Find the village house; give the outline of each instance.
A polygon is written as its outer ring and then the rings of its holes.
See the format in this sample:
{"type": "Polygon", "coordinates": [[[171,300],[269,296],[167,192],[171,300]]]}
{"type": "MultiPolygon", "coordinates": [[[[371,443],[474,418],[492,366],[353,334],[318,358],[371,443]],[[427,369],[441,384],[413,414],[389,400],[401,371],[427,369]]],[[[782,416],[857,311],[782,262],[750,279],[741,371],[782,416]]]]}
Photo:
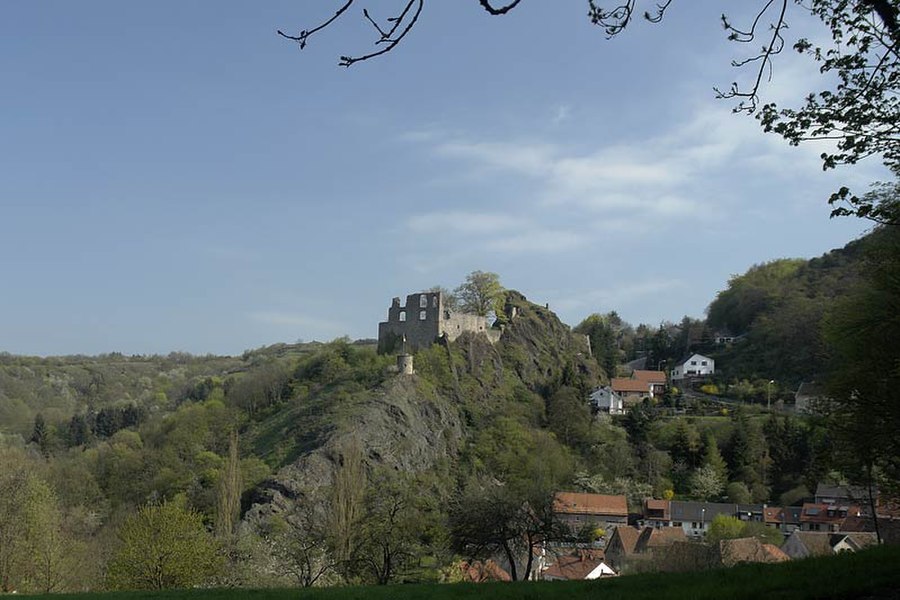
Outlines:
{"type": "Polygon", "coordinates": [[[558,518],[575,533],[587,525],[601,527],[607,532],[614,526],[627,524],[628,510],[625,496],[569,492],[558,492],[555,497],[554,511],[558,518]]]}
{"type": "Polygon", "coordinates": [[[763,521],[763,505],[749,505],[725,503],[717,503],[686,501],[671,501],[669,509],[670,520],[669,525],[682,528],[687,536],[696,539],[704,537],[713,519],[720,514],[738,518],[744,521],[763,521]]]}
{"type": "Polygon", "coordinates": [[[661,500],[646,498],[643,504],[643,524],[652,527],[666,527],[671,526],[672,522],[670,516],[670,502],[667,500],[661,500]]]}
{"type": "Polygon", "coordinates": [[[626,526],[619,526],[614,529],[605,550],[606,561],[616,572],[620,572],[629,559],[633,558],[638,539],[640,536],[640,530],[634,527],[626,526]]]}
{"type": "Polygon", "coordinates": [[[645,564],[656,560],[667,553],[673,544],[686,541],[686,537],[682,529],[677,527],[649,527],[637,528],[629,526],[623,526],[615,529],[606,548],[606,556],[608,564],[619,572],[628,565],[639,568],[641,564],[645,564]]]}
{"type": "Polygon", "coordinates": [[[552,581],[573,580],[592,580],[604,577],[616,576],[615,570],[605,562],[605,555],[602,550],[588,549],[578,549],[571,553],[559,556],[556,561],[540,573],[540,579],[552,581]]]}
{"type": "Polygon", "coordinates": [[[707,377],[715,373],[715,361],[711,358],[695,353],[681,359],[674,365],[670,371],[670,375],[672,382],[681,381],[687,378],[707,377]]]}
{"type": "Polygon", "coordinates": [[[839,531],[845,519],[849,516],[858,517],[862,515],[858,506],[842,504],[826,504],[804,503],[800,515],[800,531],[811,531],[834,532],[839,531]]]}
{"type": "Polygon", "coordinates": [[[641,532],[634,549],[635,554],[642,555],[651,554],[656,551],[661,551],[676,542],[688,541],[682,528],[678,527],[673,527],[665,526],[663,527],[644,527],[641,532]]]}
{"type": "Polygon", "coordinates": [[[649,382],[626,378],[613,378],[610,385],[611,389],[615,393],[622,399],[625,404],[632,405],[639,402],[645,398],[651,398],[651,388],[649,382]]]}
{"type": "MultiPolygon", "coordinates": [[[[854,504],[859,505],[861,510],[869,504],[870,495],[864,487],[856,486],[842,486],[823,483],[818,483],[814,498],[814,503],[819,504],[839,505],[837,504],[850,505],[854,504]]],[[[877,500],[877,489],[874,494],[877,500]]]]}
{"type": "Polygon", "coordinates": [[[643,370],[637,369],[632,372],[632,379],[640,381],[644,381],[648,383],[649,395],[651,398],[664,395],[667,385],[667,378],[665,372],[661,371],[643,370]]]}
{"type": "Polygon", "coordinates": [[[593,391],[589,397],[589,401],[592,411],[606,413],[613,415],[619,415],[625,413],[623,399],[609,386],[602,386],[593,391]]]}
{"type": "Polygon", "coordinates": [[[787,535],[800,528],[800,518],[802,507],[764,507],[763,512],[763,520],[766,525],[777,529],[787,535]]]}
{"type": "Polygon", "coordinates": [[[617,394],[627,403],[632,404],[645,398],[652,398],[664,395],[667,384],[665,372],[637,369],[632,372],[631,377],[612,378],[610,386],[613,392],[617,394]]]}

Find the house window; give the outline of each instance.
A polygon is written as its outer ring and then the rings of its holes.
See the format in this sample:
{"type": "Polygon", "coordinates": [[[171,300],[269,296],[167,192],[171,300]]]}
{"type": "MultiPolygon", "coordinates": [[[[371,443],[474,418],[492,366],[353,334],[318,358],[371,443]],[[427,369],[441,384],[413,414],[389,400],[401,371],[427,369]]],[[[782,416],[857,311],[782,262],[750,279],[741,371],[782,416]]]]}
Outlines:
{"type": "Polygon", "coordinates": [[[703,366],[707,366],[707,361],[701,361],[701,365],[703,366]]]}
{"type": "Polygon", "coordinates": [[[405,322],[406,320],[406,311],[400,311],[399,314],[399,321],[401,322],[405,322]]]}
{"type": "Polygon", "coordinates": [[[422,294],[421,296],[420,294],[420,308],[427,308],[428,303],[428,299],[426,295],[422,294]]]}
{"type": "Polygon", "coordinates": [[[427,318],[427,311],[423,310],[419,312],[419,320],[421,321],[425,321],[427,318]]]}
{"type": "Polygon", "coordinates": [[[690,363],[692,366],[696,366],[697,365],[697,361],[690,361],[690,363]]]}

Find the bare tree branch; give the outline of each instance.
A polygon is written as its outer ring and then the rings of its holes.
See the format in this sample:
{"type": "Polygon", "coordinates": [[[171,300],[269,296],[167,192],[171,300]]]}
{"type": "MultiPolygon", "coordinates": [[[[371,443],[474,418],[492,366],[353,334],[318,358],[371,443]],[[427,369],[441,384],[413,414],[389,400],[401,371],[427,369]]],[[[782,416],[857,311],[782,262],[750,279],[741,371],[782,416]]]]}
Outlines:
{"type": "Polygon", "coordinates": [[[513,9],[519,4],[521,0],[514,0],[505,6],[498,8],[494,8],[491,4],[489,0],[479,0],[479,4],[491,15],[503,15],[507,13],[513,9]]]}
{"type": "MultiPolygon", "coordinates": [[[[759,54],[740,61],[733,61],[732,65],[738,68],[754,62],[759,63],[754,82],[749,90],[742,91],[735,81],[728,92],[723,92],[714,87],[717,98],[725,99],[734,98],[745,98],[734,108],[734,112],[741,112],[752,113],[756,110],[759,98],[759,90],[765,73],[769,72],[767,80],[771,81],[772,71],[772,57],[782,52],[784,45],[782,31],[788,27],[785,18],[788,0],[780,0],[780,11],[774,24],[770,25],[772,35],[759,54]]],[[[768,0],[756,16],[748,32],[739,30],[730,23],[724,14],[721,18],[725,29],[730,32],[728,40],[746,43],[752,42],[756,36],[756,29],[766,12],[775,4],[775,0],[768,0]]]]}
{"type": "Polygon", "coordinates": [[[284,33],[280,30],[277,30],[278,35],[298,43],[301,50],[305,47],[309,36],[329,26],[341,16],[356,0],[348,0],[331,18],[318,26],[310,30],[304,30],[299,33],[298,36],[291,36],[284,33]]]}

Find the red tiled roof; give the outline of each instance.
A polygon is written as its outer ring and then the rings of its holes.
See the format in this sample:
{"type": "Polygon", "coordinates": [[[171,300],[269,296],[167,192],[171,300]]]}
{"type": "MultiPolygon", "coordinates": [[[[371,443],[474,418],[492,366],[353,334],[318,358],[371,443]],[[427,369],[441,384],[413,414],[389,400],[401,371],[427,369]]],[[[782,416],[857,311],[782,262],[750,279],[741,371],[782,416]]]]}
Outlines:
{"type": "Polygon", "coordinates": [[[777,548],[769,544],[762,544],[757,538],[740,538],[720,541],[718,549],[721,563],[725,566],[730,567],[740,563],[766,563],[781,562],[789,560],[788,556],[777,548]]]}
{"type": "Polygon", "coordinates": [[[544,573],[545,577],[570,580],[583,580],[598,566],[603,562],[604,556],[602,551],[597,551],[590,550],[586,551],[580,551],[576,554],[562,556],[550,567],[544,573]]]}
{"type": "Polygon", "coordinates": [[[614,392],[626,392],[649,393],[649,382],[635,379],[621,378],[613,378],[611,381],[611,386],[614,392]]]}
{"type": "Polygon", "coordinates": [[[557,492],[553,510],[558,513],[571,514],[579,514],[627,517],[628,513],[626,497],[619,494],[618,496],[597,494],[566,492],[557,492]]]}
{"type": "Polygon", "coordinates": [[[633,379],[647,382],[649,383],[666,384],[667,382],[666,374],[662,371],[644,370],[634,370],[632,376],[633,379]]]}
{"type": "Polygon", "coordinates": [[[784,510],[780,507],[765,507],[763,510],[765,523],[784,523],[784,510]]]}
{"type": "Polygon", "coordinates": [[[645,527],[641,533],[635,547],[635,553],[643,553],[655,548],[667,546],[678,541],[686,541],[686,537],[683,528],[679,527],[663,527],[659,528],[645,527]]]}
{"type": "Polygon", "coordinates": [[[839,523],[849,516],[858,516],[860,511],[858,506],[820,504],[804,503],[800,517],[800,523],[817,523],[826,524],[839,523]]]}
{"type": "Polygon", "coordinates": [[[772,544],[763,544],[762,547],[769,556],[769,562],[784,562],[790,560],[790,557],[778,547],[772,544]]]}
{"type": "Polygon", "coordinates": [[[637,543],[640,536],[640,531],[634,527],[626,526],[620,526],[615,528],[607,548],[611,545],[615,537],[618,536],[625,555],[628,556],[634,553],[636,548],[637,543]]]}

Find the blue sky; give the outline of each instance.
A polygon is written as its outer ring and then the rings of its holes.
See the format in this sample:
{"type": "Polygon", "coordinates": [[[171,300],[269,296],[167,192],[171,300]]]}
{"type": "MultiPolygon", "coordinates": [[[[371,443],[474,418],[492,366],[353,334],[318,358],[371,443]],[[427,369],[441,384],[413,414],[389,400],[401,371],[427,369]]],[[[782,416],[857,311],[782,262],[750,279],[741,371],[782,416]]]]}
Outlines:
{"type": "MultiPolygon", "coordinates": [[[[346,69],[336,66],[339,55],[369,51],[373,37],[358,11],[317,35],[303,52],[274,34],[277,28],[295,32],[331,15],[338,3],[332,0],[298,2],[160,1],[152,3],[39,1],[4,4],[0,26],[0,251],[0,351],[26,354],[211,352],[229,354],[280,341],[374,337],[392,298],[439,284],[453,288],[472,270],[496,271],[504,284],[553,309],[572,326],[591,313],[615,310],[633,324],[700,315],[731,275],[774,257],[813,257],[861,235],[864,222],[828,219],[827,195],[842,183],[861,188],[885,175],[877,161],[823,174],[816,146],[793,148],[761,131],[752,118],[730,114],[731,104],[713,99],[712,86],[727,86],[738,76],[728,65],[747,48],[728,43],[718,21],[722,8],[749,3],[696,0],[674,4],[663,25],[641,23],[612,41],[588,23],[586,2],[524,2],[506,17],[490,17],[473,1],[429,1],[417,27],[392,54],[346,69]]],[[[815,72],[802,57],[780,56],[764,100],[796,100],[816,86],[815,72]]],[[[393,3],[370,1],[367,6],[387,17],[393,3]]],[[[817,30],[800,19],[794,31],[817,30]]]]}

